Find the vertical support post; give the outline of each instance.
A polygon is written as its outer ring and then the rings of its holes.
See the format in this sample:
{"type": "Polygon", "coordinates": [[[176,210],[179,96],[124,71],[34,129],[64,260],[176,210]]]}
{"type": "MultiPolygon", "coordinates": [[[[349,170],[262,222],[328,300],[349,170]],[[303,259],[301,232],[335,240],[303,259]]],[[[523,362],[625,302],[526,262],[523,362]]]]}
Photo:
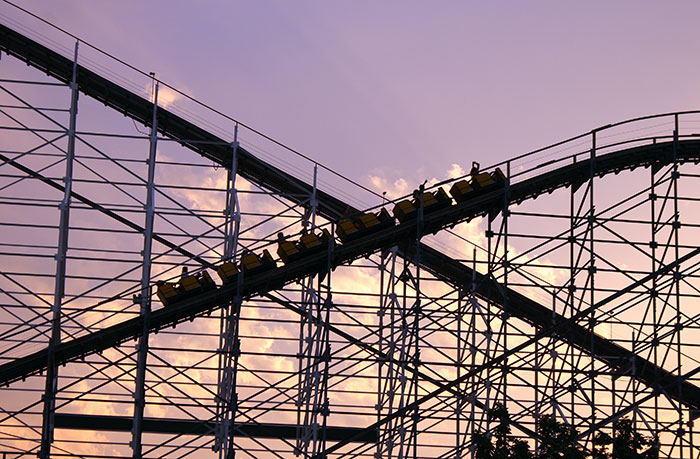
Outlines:
{"type": "Polygon", "coordinates": [[[312,232],[315,228],[315,220],[317,209],[318,204],[317,195],[317,187],[318,165],[314,164],[313,180],[313,184],[312,193],[310,200],[311,212],[311,220],[312,232]]]}
{"type": "MultiPolygon", "coordinates": [[[[418,329],[421,316],[420,281],[420,240],[422,236],[422,228],[424,208],[424,185],[414,192],[413,206],[417,206],[416,253],[413,261],[406,258],[400,275],[396,275],[396,263],[398,247],[394,246],[389,253],[383,255],[382,268],[385,269],[390,263],[389,278],[381,277],[381,291],[379,316],[380,320],[379,337],[380,343],[386,342],[386,350],[387,362],[379,364],[379,385],[378,402],[376,406],[378,419],[384,416],[389,416],[408,405],[417,398],[417,370],[409,377],[407,369],[411,362],[416,370],[420,368],[418,329]],[[414,290],[414,297],[409,307],[409,289],[414,290]],[[402,291],[400,300],[396,287],[400,285],[402,291]],[[416,265],[415,276],[411,271],[411,263],[416,265]],[[385,322],[388,313],[389,319],[385,322]]],[[[380,427],[376,451],[374,455],[376,459],[408,458],[417,456],[417,431],[420,413],[416,410],[401,417],[396,418],[380,427]]]]}
{"type": "MultiPolygon", "coordinates": [[[[426,185],[422,184],[419,189],[419,200],[418,219],[416,239],[416,253],[414,262],[416,267],[415,286],[415,299],[411,312],[413,316],[413,325],[411,329],[412,353],[412,361],[416,370],[412,374],[412,378],[411,385],[413,390],[412,399],[418,401],[418,371],[420,368],[420,345],[419,340],[420,322],[422,315],[421,290],[420,286],[421,272],[421,242],[423,231],[423,225],[425,202],[424,194],[426,185]]],[[[420,421],[420,411],[417,405],[411,416],[411,436],[409,440],[409,446],[412,442],[413,459],[417,459],[418,455],[418,425],[420,421]]]]}
{"type": "Polygon", "coordinates": [[[326,297],[322,299],[322,288],[319,277],[317,288],[308,287],[304,304],[306,313],[303,318],[300,339],[301,350],[300,355],[299,393],[297,401],[297,441],[294,454],[306,457],[312,457],[325,450],[326,438],[326,422],[329,412],[327,393],[328,385],[328,367],[330,360],[330,351],[328,323],[331,303],[330,288],[326,293],[326,297]],[[319,414],[322,419],[319,423],[319,414]]]}
{"type": "MultiPolygon", "coordinates": [[[[572,183],[571,187],[569,213],[569,234],[568,238],[569,250],[569,282],[567,296],[567,303],[563,306],[562,315],[567,316],[567,306],[570,308],[568,314],[575,315],[576,291],[576,277],[577,273],[576,264],[576,254],[575,229],[578,223],[578,214],[576,210],[576,192],[578,187],[578,183],[572,183]]],[[[575,396],[574,392],[570,392],[569,397],[570,412],[575,413],[575,396]]],[[[572,371],[572,379],[573,377],[573,371],[576,367],[576,361],[574,352],[570,352],[569,358],[570,358],[569,364],[572,371]]],[[[577,157],[574,155],[573,163],[577,163],[577,157]]],[[[554,325],[554,314],[552,317],[552,325],[554,325]]],[[[571,339],[573,343],[573,335],[571,339]]]]}
{"type": "MultiPolygon", "coordinates": [[[[330,319],[330,308],[332,303],[330,286],[333,239],[328,239],[327,263],[324,271],[319,270],[320,276],[313,275],[302,282],[301,303],[304,313],[300,323],[298,360],[299,364],[297,406],[297,421],[295,455],[314,456],[325,450],[327,419],[329,414],[328,387],[328,368],[331,355],[328,324],[330,319]],[[327,283],[326,288],[322,284],[324,277],[327,283]],[[325,299],[323,294],[325,289],[325,299]]],[[[302,223],[305,232],[310,219],[312,234],[316,228],[315,221],[318,202],[316,198],[318,166],[314,164],[313,186],[310,198],[310,207],[305,213],[302,223]]]]}
{"type": "Polygon", "coordinates": [[[238,238],[241,218],[240,205],[237,195],[236,183],[238,159],[238,148],[239,144],[238,137],[238,132],[239,126],[236,122],[234,129],[234,139],[231,145],[232,151],[232,161],[230,170],[228,172],[227,183],[228,181],[227,194],[227,206],[224,212],[226,219],[225,223],[224,260],[230,260],[234,259],[237,253],[238,238]]]}
{"type": "MultiPolygon", "coordinates": [[[[539,376],[542,366],[542,357],[540,347],[541,346],[539,340],[534,342],[534,398],[533,396],[534,411],[533,415],[536,426],[539,422],[541,411],[539,398],[540,390],[540,383],[539,376]]],[[[537,435],[534,440],[534,452],[536,456],[540,453],[540,439],[537,435]]],[[[539,328],[535,325],[533,332],[533,338],[539,332],[539,328]]],[[[543,392],[543,399],[545,398],[544,391],[543,392]]]]}
{"type": "MultiPolygon", "coordinates": [[[[237,380],[237,365],[240,354],[239,323],[241,307],[241,297],[237,291],[229,305],[221,310],[221,332],[219,348],[219,364],[217,398],[217,420],[214,450],[218,452],[220,459],[232,459],[235,455],[233,430],[238,397],[236,392],[237,380]]],[[[232,150],[231,168],[228,172],[227,202],[227,206],[224,212],[225,217],[224,250],[223,260],[234,260],[237,252],[238,240],[241,219],[240,204],[237,196],[236,183],[238,160],[238,122],[234,128],[234,139],[231,146],[232,150]]]]}
{"type": "Polygon", "coordinates": [[[143,263],[140,294],[134,298],[134,302],[140,304],[140,314],[143,318],[143,329],[137,347],[138,353],[134,397],[134,414],[132,424],[132,439],[130,443],[133,459],[140,459],[142,455],[142,436],[143,418],[145,407],[145,385],[147,358],[149,347],[149,325],[151,309],[151,293],[150,286],[151,272],[152,242],[155,208],[155,174],[157,147],[157,112],[159,83],[155,82],[153,93],[153,112],[151,128],[149,139],[148,175],[146,187],[146,219],[144,227],[144,236],[143,263]]]}
{"type": "MultiPolygon", "coordinates": [[[[672,227],[673,225],[674,247],[674,261],[679,259],[680,255],[679,242],[679,235],[681,224],[679,215],[678,198],[678,183],[680,176],[678,161],[678,153],[679,121],[678,114],[674,114],[674,121],[673,146],[673,169],[672,176],[674,213],[672,227]]],[[[683,379],[679,376],[683,374],[682,369],[682,350],[681,333],[683,326],[681,317],[681,301],[680,288],[682,276],[679,265],[675,266],[673,274],[675,309],[675,315],[676,319],[674,329],[676,336],[676,352],[677,358],[676,369],[678,376],[676,389],[680,401],[683,396],[682,389],[682,385],[683,379]]],[[[683,438],[685,432],[683,417],[683,406],[678,403],[678,425],[677,434],[680,447],[680,459],[684,458],[683,438]]]]}
{"type": "MultiPolygon", "coordinates": [[[[656,272],[657,268],[657,250],[658,246],[657,237],[657,233],[660,228],[660,217],[657,223],[656,208],[656,202],[657,198],[656,189],[656,182],[655,175],[656,169],[653,165],[650,169],[651,179],[649,200],[650,198],[651,224],[650,244],[651,254],[651,273],[656,272]]],[[[658,385],[659,379],[658,368],[660,368],[658,347],[659,339],[659,315],[657,297],[658,299],[658,281],[656,275],[652,279],[652,287],[651,298],[653,330],[652,333],[652,351],[654,367],[654,386],[658,385]]],[[[654,397],[654,419],[659,419],[659,402],[658,397],[654,397]]],[[[636,397],[636,391],[632,392],[636,397]]],[[[633,353],[636,349],[633,346],[633,353]]],[[[634,415],[636,419],[636,410],[634,415]]]]}
{"type": "MultiPolygon", "coordinates": [[[[394,396],[397,411],[403,409],[409,402],[411,390],[406,373],[406,367],[411,357],[411,344],[410,339],[413,334],[409,323],[411,316],[411,310],[408,306],[408,285],[411,280],[413,289],[418,290],[415,284],[416,278],[410,273],[410,261],[404,257],[403,271],[400,277],[402,292],[401,302],[397,303],[396,320],[392,333],[398,356],[399,368],[395,375],[395,384],[396,390],[394,396]]],[[[390,433],[396,438],[393,446],[397,447],[395,458],[402,459],[408,457],[411,445],[410,436],[407,440],[406,415],[396,420],[390,433]]]]}
{"type": "MultiPolygon", "coordinates": [[[[457,289],[457,306],[455,314],[456,328],[456,379],[460,380],[461,374],[461,368],[465,361],[465,349],[463,335],[462,323],[464,319],[463,297],[466,295],[461,286],[457,289]]],[[[461,421],[463,410],[465,405],[463,394],[463,384],[456,386],[459,394],[456,398],[454,405],[455,425],[455,459],[461,459],[462,455],[462,437],[461,432],[463,427],[461,421]]],[[[464,438],[467,438],[465,432],[464,438]]]]}
{"type": "MultiPolygon", "coordinates": [[[[378,318],[377,341],[378,351],[380,355],[385,353],[384,339],[385,319],[387,311],[388,301],[392,300],[391,288],[393,284],[393,278],[395,263],[395,256],[390,256],[391,253],[395,254],[398,248],[395,245],[391,250],[381,253],[381,260],[379,268],[380,273],[379,294],[379,307],[377,313],[378,318]],[[386,273],[390,260],[391,262],[390,281],[386,292],[385,293],[386,273]]],[[[375,407],[377,418],[377,422],[381,421],[384,404],[383,399],[386,393],[386,389],[382,386],[388,381],[384,377],[385,367],[391,370],[391,364],[380,357],[377,363],[377,394],[375,407]]],[[[380,426],[376,447],[375,458],[382,459],[382,449],[381,428],[380,426]]],[[[388,348],[385,354],[390,355],[391,348],[388,348]]]]}
{"type": "MultiPolygon", "coordinates": [[[[380,361],[378,373],[378,396],[376,408],[378,421],[382,418],[382,412],[385,416],[392,414],[396,408],[396,396],[399,391],[397,383],[402,376],[403,365],[396,365],[394,356],[397,350],[397,344],[400,339],[396,334],[397,312],[400,307],[396,291],[396,287],[400,279],[396,274],[397,246],[393,246],[390,250],[382,255],[382,259],[380,283],[380,307],[378,312],[379,320],[378,338],[380,352],[384,352],[387,356],[387,362],[380,361]],[[384,336],[384,331],[388,331],[388,336],[384,336]],[[388,270],[388,279],[384,272],[388,270]]],[[[377,447],[374,457],[380,459],[393,457],[393,449],[396,444],[394,422],[379,429],[377,447]]]]}
{"type": "MultiPolygon", "coordinates": [[[[478,303],[476,299],[475,294],[477,287],[476,279],[477,267],[477,250],[474,246],[472,261],[472,272],[471,295],[469,300],[471,313],[471,323],[469,337],[469,348],[471,368],[475,368],[477,364],[477,345],[479,336],[478,330],[478,321],[480,311],[477,310],[478,303]]],[[[472,434],[476,429],[476,397],[478,393],[478,380],[476,377],[470,385],[471,390],[469,392],[470,412],[471,430],[472,434]]],[[[471,452],[472,459],[475,457],[475,451],[472,447],[471,452]]],[[[490,323],[486,322],[486,327],[490,327],[490,323]]],[[[481,320],[486,320],[483,316],[481,320]]]]}
{"type": "Polygon", "coordinates": [[[70,85],[71,93],[71,100],[69,120],[69,128],[67,134],[68,143],[66,153],[66,173],[64,179],[65,186],[63,201],[59,204],[60,216],[58,247],[56,258],[56,268],[54,298],[52,313],[51,335],[49,340],[47,370],[43,400],[42,437],[40,450],[38,457],[48,459],[51,454],[51,445],[54,435],[55,398],[57,390],[58,370],[55,361],[55,349],[61,340],[61,308],[65,290],[65,278],[68,244],[69,224],[73,171],[73,161],[75,154],[75,139],[78,104],[77,66],[79,42],[75,42],[72,78],[70,85]]]}
{"type": "MultiPolygon", "coordinates": [[[[486,352],[485,359],[491,359],[491,351],[497,352],[497,341],[499,337],[494,335],[494,330],[492,326],[497,313],[493,312],[491,289],[490,285],[487,290],[486,307],[486,322],[489,324],[486,332],[486,352]],[[494,344],[494,337],[496,341],[494,344]]],[[[494,234],[492,226],[493,219],[487,217],[487,229],[486,233],[487,241],[486,266],[486,274],[487,278],[495,278],[494,271],[494,265],[496,258],[495,248],[493,242],[494,234]]],[[[485,405],[488,410],[492,409],[493,405],[491,404],[493,383],[496,379],[494,368],[491,365],[486,372],[486,376],[483,383],[486,388],[485,392],[485,405]]]]}
{"type": "MultiPolygon", "coordinates": [[[[457,335],[456,351],[457,379],[462,377],[462,367],[474,368],[476,364],[476,335],[477,301],[475,296],[477,268],[476,264],[477,252],[475,247],[473,250],[471,286],[467,287],[460,286],[458,292],[456,317],[457,335]]],[[[469,432],[476,431],[476,414],[475,410],[476,392],[471,382],[466,381],[457,386],[458,394],[455,403],[455,432],[456,438],[455,459],[461,459],[467,450],[464,446],[470,442],[469,432]],[[469,402],[469,413],[464,413],[467,409],[467,402],[469,402]]],[[[470,456],[474,457],[473,449],[470,456]]]]}
{"type": "MultiPolygon", "coordinates": [[[[503,349],[508,350],[508,324],[510,315],[509,310],[509,301],[508,292],[509,288],[508,281],[508,274],[510,269],[508,257],[508,232],[510,192],[511,164],[509,160],[506,165],[506,175],[503,198],[502,224],[503,232],[503,255],[502,259],[503,275],[503,309],[502,313],[503,345],[503,349]]],[[[507,358],[502,364],[503,384],[502,389],[503,403],[506,407],[507,397],[508,378],[509,368],[507,358]]]]}
{"type": "MultiPolygon", "coordinates": [[[[595,284],[596,262],[594,242],[595,212],[594,189],[594,180],[595,176],[597,145],[597,130],[592,131],[592,145],[590,156],[589,210],[588,223],[589,248],[590,252],[589,270],[589,285],[590,289],[589,304],[594,306],[595,302],[595,284]]],[[[596,420],[596,366],[595,332],[596,318],[596,311],[592,310],[589,320],[589,331],[591,336],[590,355],[591,360],[589,377],[591,382],[590,405],[591,405],[590,422],[591,427],[595,426],[596,420]]]]}

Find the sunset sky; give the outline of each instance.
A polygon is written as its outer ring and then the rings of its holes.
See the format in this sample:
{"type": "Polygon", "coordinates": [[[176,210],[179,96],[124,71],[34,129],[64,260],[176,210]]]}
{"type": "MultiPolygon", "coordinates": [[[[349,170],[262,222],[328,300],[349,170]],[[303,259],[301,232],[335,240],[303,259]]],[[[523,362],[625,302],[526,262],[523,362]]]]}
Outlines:
{"type": "MultiPolygon", "coordinates": [[[[367,184],[373,174],[392,183],[400,176],[412,184],[433,177],[444,177],[454,162],[466,168],[473,159],[487,165],[611,122],[649,114],[700,107],[700,63],[697,59],[700,37],[695,31],[700,5],[695,2],[598,1],[579,3],[548,1],[520,2],[293,1],[240,2],[208,1],[74,1],[50,2],[26,0],[21,5],[66,30],[171,84],[350,177],[367,184]]],[[[0,2],[0,13],[13,18],[21,17],[10,5],[0,2]]]]}
{"type": "MultiPolygon", "coordinates": [[[[700,109],[700,36],[696,33],[700,3],[631,1],[604,2],[518,1],[479,2],[439,1],[192,1],[22,0],[22,7],[98,48],[146,72],[153,72],[164,82],[354,180],[392,198],[412,190],[425,180],[439,180],[464,174],[475,160],[487,166],[604,125],[649,114],[700,109]]],[[[541,235],[555,241],[569,229],[569,191],[563,189],[518,206],[520,213],[559,212],[567,218],[511,219],[512,238],[491,252],[528,266],[537,276],[528,295],[548,307],[554,299],[546,285],[562,286],[570,280],[568,246],[538,250],[541,235]]],[[[226,172],[173,142],[158,141],[159,161],[197,162],[200,168],[158,166],[156,181],[189,210],[200,212],[207,223],[221,224],[226,172]]],[[[294,373],[297,334],[295,326],[296,315],[250,300],[242,327],[243,351],[268,351],[264,358],[250,352],[243,364],[294,373]]],[[[78,131],[119,160],[130,160],[128,169],[143,174],[143,157],[148,150],[145,128],[81,94],[78,131]],[[96,131],[141,139],[97,139],[87,133],[96,131]]],[[[374,308],[363,316],[352,308],[382,291],[374,261],[359,260],[360,269],[341,268],[333,275],[334,289],[350,313],[332,318],[350,330],[379,320],[374,308]]],[[[134,240],[124,249],[126,236],[98,232],[86,236],[74,230],[70,245],[114,252],[117,263],[99,265],[99,276],[116,277],[129,266],[134,272],[122,282],[138,286],[141,234],[131,231],[134,240]]],[[[269,242],[273,248],[282,218],[274,218],[269,227],[257,227],[255,219],[292,210],[240,180],[242,210],[248,213],[246,241],[269,242]]],[[[487,219],[476,219],[426,240],[455,259],[482,262],[487,258],[472,245],[491,246],[485,235],[487,219]]],[[[632,193],[647,205],[649,170],[641,169],[596,181],[596,204],[602,215],[632,193]]],[[[629,244],[617,249],[596,246],[621,269],[609,277],[598,275],[599,297],[628,282],[626,269],[649,270],[649,263],[629,244]]],[[[70,52],[72,40],[29,18],[4,0],[0,0],[0,22],[25,33],[44,35],[70,52]]],[[[216,320],[199,319],[152,340],[165,349],[177,338],[177,349],[192,345],[186,332],[208,332],[203,349],[216,349],[220,327],[216,320]]],[[[81,191],[102,203],[140,205],[110,188],[77,181],[81,191]]],[[[42,80],[40,72],[4,55],[0,64],[0,78],[42,80]]],[[[595,331],[620,342],[632,334],[625,317],[611,313],[595,331]]],[[[121,66],[116,74],[102,73],[116,82],[147,94],[151,80],[121,66]]],[[[684,244],[695,245],[698,232],[696,201],[682,203],[684,244]]],[[[94,213],[74,211],[71,225],[102,230],[117,224],[94,213]]],[[[244,145],[254,153],[279,154],[270,142],[245,132],[244,145]]],[[[40,290],[51,299],[54,251],[38,263],[47,273],[40,290]]],[[[42,104],[65,108],[69,102],[65,88],[57,100],[41,98],[41,89],[21,87],[42,104]]],[[[656,135],[654,121],[619,128],[628,136],[656,135]]],[[[156,265],[153,276],[177,276],[182,258],[156,265]]],[[[648,226],[624,233],[640,247],[649,245],[648,226]]],[[[176,108],[183,98],[163,87],[159,106],[176,108]]],[[[107,165],[99,182],[119,182],[125,169],[107,165]]],[[[195,354],[161,352],[178,365],[191,365],[195,354]]],[[[208,234],[190,214],[182,234],[208,234]]],[[[29,149],[14,136],[6,134],[4,146],[8,151],[29,149]]],[[[452,346],[452,334],[434,335],[435,348],[452,346]]],[[[15,217],[59,220],[48,213],[16,212],[15,217]]],[[[447,284],[425,285],[423,293],[438,298],[447,284]]],[[[89,263],[70,264],[73,273],[95,275],[89,263]]],[[[131,394],[125,392],[125,401],[114,414],[131,414],[131,394]]],[[[181,233],[157,220],[156,231],[179,237],[181,233]]],[[[71,292],[85,292],[88,281],[71,279],[71,292]]],[[[113,281],[98,295],[109,296],[125,287],[113,281]]],[[[47,159],[28,156],[21,159],[39,170],[47,159]]],[[[196,250],[219,262],[221,254],[197,245],[196,250]]],[[[110,350],[105,359],[116,359],[130,344],[110,350]]],[[[76,362],[61,372],[79,374],[85,363],[76,362]]],[[[243,372],[239,382],[252,385],[257,375],[243,372]]],[[[371,412],[375,397],[373,384],[364,404],[371,412]]],[[[55,191],[37,187],[23,197],[39,191],[57,200],[55,191]]],[[[674,120],[666,117],[662,133],[670,135],[674,120]]],[[[646,221],[650,210],[646,207],[631,217],[646,221]]],[[[16,238],[28,244],[37,242],[18,230],[16,238]]],[[[165,215],[176,200],[157,203],[165,215]]],[[[214,364],[203,379],[215,384],[214,364]]],[[[96,54],[81,44],[81,59],[96,54]]],[[[357,418],[339,416],[340,423],[358,423],[357,418]]],[[[343,390],[367,389],[350,381],[343,390]]],[[[46,167],[59,180],[64,170],[46,167]]],[[[691,181],[686,193],[695,196],[696,182],[691,181]]],[[[155,403],[146,414],[162,415],[155,403]]],[[[56,236],[52,232],[44,247],[52,247],[56,236]]],[[[583,187],[576,198],[587,206],[583,187]]],[[[94,412],[77,403],[68,408],[94,412]]],[[[113,256],[96,253],[93,262],[113,256]]],[[[586,151],[590,143],[568,147],[586,151]]],[[[451,370],[440,373],[443,378],[455,378],[451,370]]],[[[92,304],[86,296],[76,309],[92,304]]],[[[94,153],[79,143],[79,153],[94,153]]],[[[82,179],[94,177],[79,168],[82,179]]],[[[283,420],[293,424],[295,411],[283,420]]],[[[700,335],[696,328],[683,337],[700,335]]],[[[122,301],[135,308],[127,294],[122,301]]],[[[375,195],[367,206],[380,203],[375,195]]]]}

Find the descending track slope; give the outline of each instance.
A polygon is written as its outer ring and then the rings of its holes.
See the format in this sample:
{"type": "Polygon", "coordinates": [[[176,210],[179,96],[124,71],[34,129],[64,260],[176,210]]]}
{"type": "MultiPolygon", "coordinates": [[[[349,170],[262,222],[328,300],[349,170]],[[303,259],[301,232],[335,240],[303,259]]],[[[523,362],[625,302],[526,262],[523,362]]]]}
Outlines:
{"type": "MultiPolygon", "coordinates": [[[[171,307],[153,311],[148,328],[153,332],[206,313],[226,303],[235,295],[250,297],[280,288],[286,284],[312,274],[328,264],[337,266],[398,243],[408,257],[415,253],[416,247],[413,243],[417,222],[409,222],[334,248],[327,253],[320,253],[302,259],[278,269],[243,279],[240,292],[236,292],[237,286],[229,285],[171,307]]],[[[616,370],[633,366],[640,369],[636,376],[651,386],[664,386],[675,377],[670,373],[635,355],[628,350],[591,332],[582,326],[573,324],[559,334],[583,350],[590,349],[592,342],[600,351],[601,359],[616,370]]],[[[111,347],[138,336],[143,328],[142,318],[138,317],[58,345],[56,349],[56,362],[60,364],[111,347]]],[[[512,289],[505,289],[494,281],[476,274],[477,294],[499,303],[498,291],[507,291],[511,314],[541,328],[563,321],[563,317],[512,289]]],[[[457,222],[488,213],[499,206],[503,199],[503,190],[495,190],[477,200],[469,201],[426,216],[423,222],[424,233],[436,232],[457,222]]],[[[437,277],[463,289],[469,289],[473,282],[473,270],[422,244],[421,257],[423,265],[437,277]]],[[[621,158],[636,158],[640,165],[659,164],[668,161],[668,152],[675,149],[672,142],[613,153],[598,158],[598,167],[610,167],[607,172],[613,172],[622,165],[621,158]]],[[[515,185],[510,189],[515,199],[532,194],[539,183],[551,188],[564,185],[578,179],[587,166],[584,161],[573,167],[568,167],[515,185]]],[[[43,350],[0,366],[0,384],[6,384],[43,370],[47,361],[47,351],[43,350]]],[[[700,389],[686,381],[683,385],[683,402],[695,408],[700,406],[700,389]]],[[[684,160],[700,160],[700,143],[693,141],[678,144],[675,148],[683,154],[684,160]]],[[[607,171],[596,168],[596,173],[603,175],[607,171]]],[[[624,166],[633,167],[629,162],[624,166]]]]}
{"type": "MultiPolygon", "coordinates": [[[[646,145],[624,149],[597,157],[592,170],[590,162],[583,160],[510,186],[507,202],[520,202],[564,186],[578,186],[591,170],[597,176],[641,166],[659,167],[675,160],[697,162],[700,158],[700,141],[692,139],[646,145]]],[[[246,279],[239,293],[247,297],[263,293],[315,272],[321,264],[339,265],[402,241],[403,255],[412,257],[417,248],[409,242],[415,239],[415,223],[387,230],[342,246],[328,254],[318,254],[275,271],[246,279]]],[[[643,369],[635,376],[652,387],[661,386],[675,376],[632,353],[628,350],[573,323],[560,334],[583,351],[589,350],[592,341],[596,348],[606,350],[597,356],[617,371],[626,368],[634,362],[637,369],[643,369]]],[[[157,111],[159,131],[220,165],[231,167],[232,147],[224,140],[162,108],[157,111]]],[[[113,83],[84,67],[79,66],[77,82],[81,92],[146,125],[150,125],[153,109],[150,102],[113,83]]],[[[16,57],[62,82],[70,81],[73,63],[51,50],[0,24],[0,50],[16,57]]],[[[238,172],[242,177],[294,202],[302,201],[312,194],[312,186],[260,160],[239,146],[238,152],[238,172]]],[[[139,335],[143,326],[141,317],[130,320],[59,345],[56,350],[56,361],[60,364],[119,344],[139,335]]],[[[469,201],[430,215],[423,222],[424,233],[429,234],[471,218],[501,209],[504,203],[503,190],[498,190],[482,196],[477,202],[469,201]]],[[[227,302],[235,292],[230,286],[183,303],[167,310],[158,310],[151,315],[150,330],[155,331],[210,311],[227,302]]],[[[421,265],[439,278],[455,286],[468,288],[472,283],[471,269],[421,243],[421,265]]],[[[510,289],[506,289],[512,314],[536,326],[544,326],[563,319],[549,309],[510,289]]],[[[0,383],[7,384],[45,369],[47,351],[43,350],[0,366],[0,383]]],[[[318,189],[319,213],[328,219],[335,219],[351,206],[318,189]]],[[[700,408],[700,389],[684,381],[681,401],[694,408],[700,408]]],[[[479,275],[478,293],[493,298],[493,292],[504,289],[479,275]]]]}

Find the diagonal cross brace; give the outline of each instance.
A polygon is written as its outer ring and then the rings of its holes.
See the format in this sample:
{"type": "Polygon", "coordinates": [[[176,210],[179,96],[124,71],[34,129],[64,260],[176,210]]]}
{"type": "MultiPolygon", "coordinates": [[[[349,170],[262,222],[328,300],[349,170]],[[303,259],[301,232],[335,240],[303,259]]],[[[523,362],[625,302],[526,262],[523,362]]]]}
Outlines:
{"type": "MultiPolygon", "coordinates": [[[[78,84],[80,91],[114,109],[148,126],[153,112],[153,104],[82,66],[78,66],[78,84]]],[[[159,108],[157,125],[160,132],[221,165],[230,167],[231,152],[229,143],[163,108],[159,108]]],[[[41,70],[60,81],[67,83],[71,80],[73,62],[50,49],[0,24],[0,49],[41,70]]],[[[239,158],[238,172],[242,177],[292,201],[299,202],[311,194],[311,186],[299,179],[260,160],[239,146],[237,151],[239,158]]],[[[656,379],[651,376],[655,371],[664,378],[674,376],[668,372],[635,355],[628,350],[575,324],[565,325],[560,335],[573,340],[573,344],[585,351],[589,349],[591,340],[595,340],[595,349],[606,349],[604,360],[614,368],[620,368],[633,361],[637,362],[636,368],[646,369],[644,374],[636,376],[649,385],[656,384],[656,379]]],[[[630,148],[596,158],[594,174],[598,176],[640,166],[659,167],[670,162],[674,155],[672,142],[630,148]]],[[[589,163],[585,160],[510,186],[511,202],[520,202],[557,188],[576,184],[582,171],[589,171],[589,163]]],[[[421,248],[421,265],[442,280],[463,288],[471,285],[472,274],[469,268],[422,243],[421,248]]],[[[546,326],[563,318],[543,306],[507,288],[509,303],[520,305],[511,309],[510,313],[537,326],[546,326]]],[[[319,214],[332,220],[343,214],[351,206],[318,189],[319,214]]],[[[678,161],[697,161],[700,157],[700,140],[684,140],[676,143],[678,161]]],[[[692,407],[700,407],[700,389],[684,381],[682,402],[692,407]]],[[[136,231],[144,231],[141,227],[81,196],[73,195],[76,199],[107,214],[136,231]]],[[[206,261],[154,234],[154,240],[206,266],[206,261]]],[[[478,294],[492,296],[501,289],[486,287],[491,280],[481,279],[478,294]]],[[[44,180],[49,185],[60,190],[60,185],[44,180]]],[[[502,199],[494,199],[495,205],[502,205],[502,199]]],[[[410,256],[410,248],[404,254],[410,256]]]]}

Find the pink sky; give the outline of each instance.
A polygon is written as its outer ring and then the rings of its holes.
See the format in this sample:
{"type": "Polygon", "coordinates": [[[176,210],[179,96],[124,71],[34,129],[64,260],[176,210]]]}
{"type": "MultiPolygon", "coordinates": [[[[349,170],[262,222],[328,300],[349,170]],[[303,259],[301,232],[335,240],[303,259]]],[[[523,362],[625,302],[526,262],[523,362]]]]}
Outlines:
{"type": "MultiPolygon", "coordinates": [[[[520,2],[318,2],[126,1],[122,2],[65,0],[60,3],[25,0],[22,5],[76,35],[179,88],[354,179],[367,183],[372,173],[416,183],[431,177],[444,177],[453,162],[467,167],[473,159],[487,165],[608,123],[647,114],[697,108],[700,66],[695,58],[700,41],[695,31],[700,5],[694,2],[586,2],[577,5],[552,1],[520,2]]],[[[1,3],[0,14],[19,17],[11,6],[1,3]]]]}
{"type": "MultiPolygon", "coordinates": [[[[57,3],[26,0],[21,5],[89,42],[147,72],[155,71],[160,79],[362,183],[370,185],[372,175],[383,178],[382,187],[404,178],[407,193],[425,179],[444,178],[456,162],[466,170],[474,159],[486,166],[611,122],[654,113],[700,108],[697,92],[698,79],[696,19],[700,5],[693,3],[616,2],[613,7],[603,2],[587,2],[579,6],[557,2],[338,2],[90,1],[67,0],[57,3]]],[[[117,129],[113,123],[79,116],[79,130],[117,129]]],[[[596,190],[611,190],[598,194],[614,200],[619,182],[608,181],[596,190]]],[[[0,19],[22,17],[10,5],[0,2],[0,19]]],[[[475,226],[463,236],[483,245],[483,228],[475,226]]],[[[13,73],[26,71],[22,65],[3,56],[3,64],[13,73]]],[[[121,115],[105,109],[105,119],[122,119],[121,115]]],[[[38,78],[35,69],[26,69],[27,78],[38,78]]],[[[128,150],[128,154],[145,154],[144,150],[128,150]]],[[[91,104],[83,96],[80,109],[91,104]]],[[[447,241],[449,248],[465,246],[447,241]]]]}

